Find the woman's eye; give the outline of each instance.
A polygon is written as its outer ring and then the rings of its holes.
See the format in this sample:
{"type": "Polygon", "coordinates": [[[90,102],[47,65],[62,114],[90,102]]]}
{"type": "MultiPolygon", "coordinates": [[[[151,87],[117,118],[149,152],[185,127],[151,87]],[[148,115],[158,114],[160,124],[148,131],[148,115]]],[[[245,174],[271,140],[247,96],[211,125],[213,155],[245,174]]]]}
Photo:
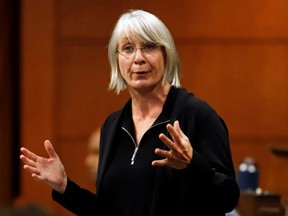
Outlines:
{"type": "Polygon", "coordinates": [[[123,46],[123,51],[127,53],[131,53],[134,52],[135,48],[132,46],[125,46],[124,48],[123,46]]]}
{"type": "Polygon", "coordinates": [[[145,51],[153,51],[156,47],[156,45],[154,44],[147,44],[143,45],[142,49],[145,51]]]}

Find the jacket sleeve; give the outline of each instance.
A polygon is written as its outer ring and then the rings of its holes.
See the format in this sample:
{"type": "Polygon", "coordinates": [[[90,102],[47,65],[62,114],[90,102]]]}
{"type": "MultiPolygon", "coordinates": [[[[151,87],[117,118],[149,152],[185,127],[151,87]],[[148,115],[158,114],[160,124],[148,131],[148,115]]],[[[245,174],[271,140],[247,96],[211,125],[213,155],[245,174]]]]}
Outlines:
{"type": "Polygon", "coordinates": [[[184,126],[187,137],[188,136],[193,148],[193,157],[189,167],[186,170],[188,174],[189,178],[193,178],[193,182],[198,182],[197,187],[202,187],[201,190],[207,192],[207,197],[209,197],[210,202],[215,204],[223,211],[228,212],[233,210],[237,205],[239,198],[239,188],[235,178],[235,172],[231,154],[228,130],[225,123],[222,118],[218,115],[214,109],[209,106],[206,102],[196,100],[196,103],[193,102],[193,106],[189,105],[184,109],[184,119],[190,119],[190,121],[186,121],[186,125],[184,126]],[[191,106],[193,110],[191,113],[191,106]]]}
{"type": "Polygon", "coordinates": [[[98,200],[96,194],[93,193],[87,190],[80,187],[75,183],[69,179],[68,178],[67,186],[65,191],[64,194],[58,193],[57,191],[53,190],[52,191],[52,198],[61,205],[68,210],[79,216],[83,215],[98,215],[93,213],[99,212],[99,205],[98,200]]]}

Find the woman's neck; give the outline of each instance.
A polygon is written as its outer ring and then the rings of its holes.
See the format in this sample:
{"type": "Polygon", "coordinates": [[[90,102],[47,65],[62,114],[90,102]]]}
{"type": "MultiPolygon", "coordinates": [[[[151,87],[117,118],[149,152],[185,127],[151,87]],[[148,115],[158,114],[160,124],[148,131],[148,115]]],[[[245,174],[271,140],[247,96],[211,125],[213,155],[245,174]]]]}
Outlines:
{"type": "Polygon", "coordinates": [[[132,112],[133,118],[141,119],[152,118],[157,118],[160,113],[165,102],[168,94],[171,87],[171,85],[167,83],[158,87],[153,89],[152,91],[146,92],[133,91],[132,93],[130,90],[130,93],[132,101],[132,112]]]}
{"type": "Polygon", "coordinates": [[[130,93],[132,101],[132,118],[134,123],[135,135],[137,145],[140,144],[140,141],[145,133],[152,125],[158,117],[162,111],[163,106],[165,102],[171,86],[172,85],[168,84],[166,85],[162,85],[161,88],[155,89],[146,93],[139,93],[131,94],[131,91],[130,93]]]}

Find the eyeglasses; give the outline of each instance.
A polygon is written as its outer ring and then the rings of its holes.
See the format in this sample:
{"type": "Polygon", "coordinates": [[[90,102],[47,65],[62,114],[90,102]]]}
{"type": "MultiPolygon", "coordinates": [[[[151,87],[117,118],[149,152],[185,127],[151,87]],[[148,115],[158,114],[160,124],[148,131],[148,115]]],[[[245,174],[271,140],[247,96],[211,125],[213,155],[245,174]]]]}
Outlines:
{"type": "Polygon", "coordinates": [[[138,48],[132,45],[126,45],[122,47],[115,50],[123,56],[127,58],[129,58],[133,57],[137,50],[138,49],[139,49],[145,54],[153,54],[159,47],[159,45],[152,43],[145,43],[147,44],[143,44],[140,48],[139,46],[138,48]]]}

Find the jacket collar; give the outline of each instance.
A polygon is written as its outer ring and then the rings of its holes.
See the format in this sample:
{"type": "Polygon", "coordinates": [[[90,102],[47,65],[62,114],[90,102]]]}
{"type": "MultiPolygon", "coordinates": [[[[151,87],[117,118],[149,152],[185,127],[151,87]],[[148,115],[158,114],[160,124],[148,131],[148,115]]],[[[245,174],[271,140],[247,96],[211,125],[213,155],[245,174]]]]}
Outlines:
{"type": "MultiPolygon", "coordinates": [[[[115,113],[110,116],[111,119],[105,127],[104,131],[102,130],[104,133],[103,135],[101,131],[101,147],[106,149],[104,151],[100,149],[100,152],[103,152],[102,155],[100,153],[100,157],[97,179],[97,191],[102,183],[103,175],[106,168],[111,155],[111,151],[113,148],[113,143],[115,143],[117,138],[117,133],[123,122],[123,118],[129,109],[129,107],[131,111],[131,98],[122,109],[115,113]],[[106,132],[109,131],[109,134],[106,132]],[[104,138],[105,135],[105,140],[104,138]]],[[[167,98],[164,104],[163,109],[160,115],[157,119],[154,124],[157,124],[164,121],[170,120],[170,124],[175,120],[178,113],[178,109],[175,110],[175,104],[177,100],[180,89],[172,86],[167,96],[167,98]]],[[[183,105],[178,103],[178,107],[183,105]]]]}

